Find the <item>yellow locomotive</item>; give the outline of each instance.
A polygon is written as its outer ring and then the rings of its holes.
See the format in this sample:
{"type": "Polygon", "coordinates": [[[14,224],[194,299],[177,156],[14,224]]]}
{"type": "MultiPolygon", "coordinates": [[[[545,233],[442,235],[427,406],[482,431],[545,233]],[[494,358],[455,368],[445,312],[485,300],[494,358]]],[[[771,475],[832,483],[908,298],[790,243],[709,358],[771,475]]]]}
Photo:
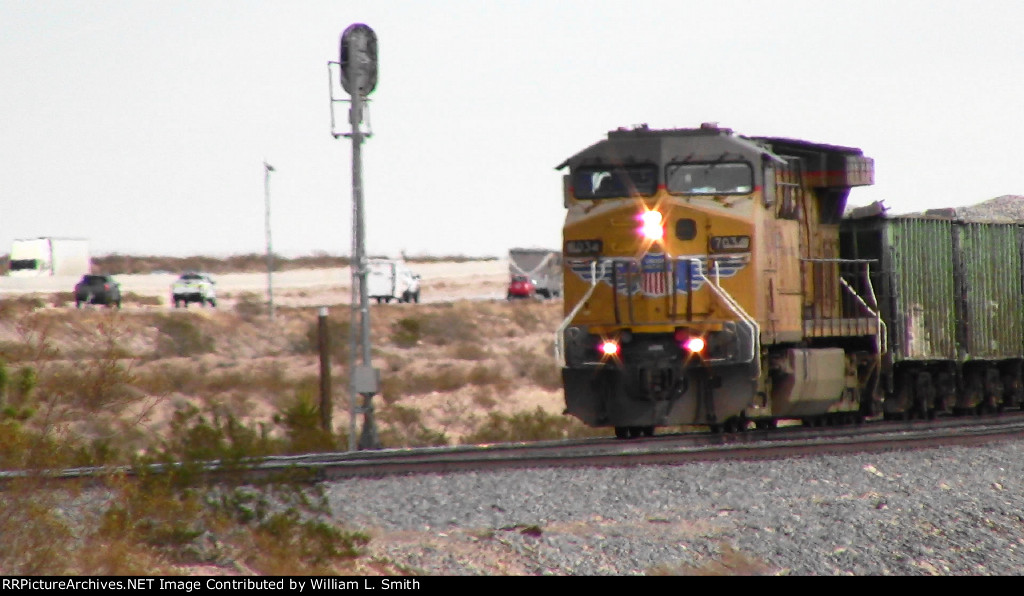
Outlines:
{"type": "Polygon", "coordinates": [[[887,337],[871,285],[871,259],[840,259],[840,223],[851,187],[873,184],[873,162],[858,149],[782,138],[745,137],[710,122],[693,129],[654,130],[644,126],[613,131],[603,140],[567,159],[557,169],[569,169],[564,179],[563,267],[565,318],[556,335],[556,355],[562,368],[567,412],[591,426],[613,427],[620,438],[653,434],[656,426],[707,425],[717,430],[774,425],[779,419],[852,420],[871,413],[882,397],[877,378],[887,337]]]}

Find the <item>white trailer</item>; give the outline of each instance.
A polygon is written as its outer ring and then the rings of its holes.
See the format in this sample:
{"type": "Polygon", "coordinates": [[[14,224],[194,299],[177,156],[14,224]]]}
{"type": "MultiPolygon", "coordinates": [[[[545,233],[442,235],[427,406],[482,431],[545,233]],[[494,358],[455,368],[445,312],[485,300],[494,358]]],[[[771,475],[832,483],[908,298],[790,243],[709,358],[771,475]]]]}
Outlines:
{"type": "Polygon", "coordinates": [[[509,252],[509,276],[524,275],[530,278],[533,282],[538,295],[548,298],[560,296],[562,292],[562,255],[560,251],[536,248],[511,248],[509,252]]]}
{"type": "Polygon", "coordinates": [[[77,276],[91,273],[91,259],[87,240],[75,238],[41,237],[37,238],[14,240],[9,258],[8,276],[16,277],[67,276],[77,276]]]}
{"type": "Polygon", "coordinates": [[[420,275],[412,272],[403,260],[379,259],[369,259],[367,263],[367,275],[366,280],[368,297],[378,303],[396,301],[401,302],[419,302],[420,294],[420,275]]]}

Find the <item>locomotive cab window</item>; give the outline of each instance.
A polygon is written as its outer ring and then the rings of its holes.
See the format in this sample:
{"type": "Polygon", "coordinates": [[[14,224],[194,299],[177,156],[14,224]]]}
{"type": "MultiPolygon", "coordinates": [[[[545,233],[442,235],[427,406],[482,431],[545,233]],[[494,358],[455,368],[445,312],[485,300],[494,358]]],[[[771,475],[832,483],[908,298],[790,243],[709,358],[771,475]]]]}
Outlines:
{"type": "Polygon", "coordinates": [[[578,168],[572,174],[574,193],[578,199],[589,199],[620,198],[641,195],[649,196],[654,194],[657,188],[657,168],[653,165],[633,165],[613,168],[587,167],[578,168]]]}
{"type": "Polygon", "coordinates": [[[669,164],[666,168],[667,188],[670,193],[689,195],[707,195],[750,194],[753,189],[753,170],[747,162],[713,162],[704,163],[669,164]]]}

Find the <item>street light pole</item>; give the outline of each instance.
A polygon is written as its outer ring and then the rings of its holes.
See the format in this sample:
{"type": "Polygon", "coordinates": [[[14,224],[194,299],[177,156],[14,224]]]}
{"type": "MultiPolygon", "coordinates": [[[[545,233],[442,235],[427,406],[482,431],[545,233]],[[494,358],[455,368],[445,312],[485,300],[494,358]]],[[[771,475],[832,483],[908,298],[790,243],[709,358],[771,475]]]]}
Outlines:
{"type": "Polygon", "coordinates": [[[274,319],[274,313],[272,274],[273,266],[271,237],[270,214],[270,194],[269,190],[270,172],[276,171],[274,167],[264,161],[265,179],[264,178],[265,194],[265,224],[266,246],[267,282],[268,311],[270,320],[274,319]]]}

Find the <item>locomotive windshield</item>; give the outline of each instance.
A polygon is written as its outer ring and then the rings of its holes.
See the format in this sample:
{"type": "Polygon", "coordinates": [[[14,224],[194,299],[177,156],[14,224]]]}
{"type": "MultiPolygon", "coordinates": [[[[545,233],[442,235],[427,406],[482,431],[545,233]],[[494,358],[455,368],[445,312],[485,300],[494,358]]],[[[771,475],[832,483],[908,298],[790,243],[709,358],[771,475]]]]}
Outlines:
{"type": "Polygon", "coordinates": [[[633,165],[610,168],[594,167],[583,167],[575,170],[572,177],[575,197],[582,199],[593,199],[630,197],[636,195],[653,195],[657,189],[657,167],[651,163],[643,165],[633,165]]]}
{"type": "Polygon", "coordinates": [[[705,163],[670,164],[666,168],[668,192],[677,194],[700,195],[744,194],[749,194],[753,188],[753,171],[747,162],[713,162],[705,163]]]}

